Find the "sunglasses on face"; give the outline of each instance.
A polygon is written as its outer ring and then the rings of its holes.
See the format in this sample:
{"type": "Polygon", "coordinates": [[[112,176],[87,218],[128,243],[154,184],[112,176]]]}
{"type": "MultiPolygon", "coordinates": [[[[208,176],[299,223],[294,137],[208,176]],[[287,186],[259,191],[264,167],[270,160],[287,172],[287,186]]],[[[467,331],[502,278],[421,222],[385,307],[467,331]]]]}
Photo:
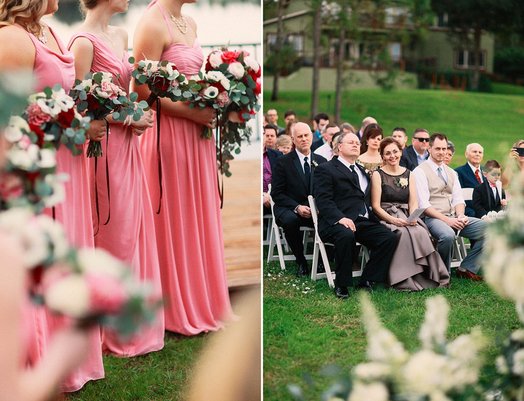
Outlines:
{"type": "Polygon", "coordinates": [[[415,137],[412,139],[415,139],[419,141],[420,142],[429,142],[430,139],[428,138],[415,137]]]}

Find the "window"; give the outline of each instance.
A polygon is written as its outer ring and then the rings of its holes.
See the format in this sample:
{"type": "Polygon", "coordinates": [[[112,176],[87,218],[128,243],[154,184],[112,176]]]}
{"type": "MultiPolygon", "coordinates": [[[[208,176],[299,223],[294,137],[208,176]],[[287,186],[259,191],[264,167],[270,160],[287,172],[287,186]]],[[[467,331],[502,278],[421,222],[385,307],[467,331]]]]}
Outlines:
{"type": "Polygon", "coordinates": [[[448,25],[448,14],[446,13],[441,13],[437,15],[436,21],[435,23],[437,27],[447,27],[448,25]]]}
{"type": "Polygon", "coordinates": [[[401,44],[397,42],[393,42],[395,43],[390,43],[388,44],[389,54],[392,62],[396,63],[400,62],[401,58],[401,44]]]}
{"type": "Polygon", "coordinates": [[[475,67],[476,56],[480,57],[479,58],[479,64],[481,69],[485,69],[486,65],[486,51],[482,50],[477,55],[474,51],[462,50],[455,50],[455,67],[462,69],[471,69],[475,67]]]}
{"type": "MultiPolygon", "coordinates": [[[[286,36],[284,36],[284,44],[290,44],[297,53],[299,55],[303,55],[304,49],[304,34],[289,34],[286,36]]],[[[277,33],[268,33],[266,37],[266,45],[268,50],[273,50],[276,44],[277,37],[277,33]]]]}

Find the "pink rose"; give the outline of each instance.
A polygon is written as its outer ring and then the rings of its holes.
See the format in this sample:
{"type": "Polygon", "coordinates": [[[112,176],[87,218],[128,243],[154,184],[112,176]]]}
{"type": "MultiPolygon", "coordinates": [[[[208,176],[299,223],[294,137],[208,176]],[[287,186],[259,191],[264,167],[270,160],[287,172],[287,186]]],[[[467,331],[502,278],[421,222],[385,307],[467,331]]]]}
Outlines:
{"type": "Polygon", "coordinates": [[[221,56],[224,63],[230,64],[237,61],[238,57],[239,57],[240,53],[236,51],[224,51],[221,56]]]}
{"type": "Polygon", "coordinates": [[[43,112],[41,108],[35,103],[34,103],[30,105],[29,106],[26,111],[28,116],[28,123],[31,124],[37,125],[39,126],[51,120],[51,116],[43,112]]]}
{"type": "Polygon", "coordinates": [[[91,313],[96,314],[101,313],[114,314],[119,312],[127,300],[128,296],[122,282],[116,278],[109,275],[97,274],[87,274],[86,279],[89,290],[89,308],[91,313]]]}
{"type": "Polygon", "coordinates": [[[225,91],[223,91],[219,93],[216,100],[217,104],[221,107],[223,107],[227,106],[231,102],[227,92],[225,91]]]}

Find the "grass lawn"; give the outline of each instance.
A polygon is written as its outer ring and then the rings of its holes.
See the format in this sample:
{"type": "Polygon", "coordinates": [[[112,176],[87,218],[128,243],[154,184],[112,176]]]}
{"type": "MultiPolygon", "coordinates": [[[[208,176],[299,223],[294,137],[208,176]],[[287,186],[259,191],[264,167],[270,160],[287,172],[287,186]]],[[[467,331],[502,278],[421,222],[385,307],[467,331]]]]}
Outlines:
{"type": "MultiPolygon", "coordinates": [[[[357,128],[364,117],[370,115],[375,117],[384,130],[385,134],[389,135],[393,128],[399,126],[405,127],[410,135],[416,127],[423,127],[432,132],[444,132],[455,144],[457,149],[452,166],[459,166],[465,162],[464,151],[467,144],[473,142],[480,142],[485,148],[484,161],[494,158],[504,163],[511,146],[515,141],[524,137],[524,96],[519,96],[451,91],[427,90],[399,90],[388,92],[376,89],[359,89],[345,92],[343,96],[342,121],[348,121],[357,128]]],[[[264,109],[277,108],[282,125],[285,110],[292,109],[296,111],[301,121],[309,121],[310,91],[302,92],[281,92],[280,99],[276,102],[270,102],[270,92],[264,92],[264,109]]],[[[334,92],[322,92],[320,96],[319,109],[333,116],[334,92]]]]}
{"type": "Polygon", "coordinates": [[[502,94],[517,95],[524,95],[524,86],[519,86],[510,84],[502,83],[492,83],[493,94],[494,93],[502,94]]]}
{"type": "Polygon", "coordinates": [[[93,401],[97,400],[124,401],[178,401],[184,400],[184,395],[196,360],[203,346],[212,334],[204,334],[192,337],[188,337],[172,334],[166,334],[164,350],[143,356],[131,358],[104,357],[104,362],[106,378],[95,382],[90,382],[80,391],[66,397],[67,400],[76,401],[93,401]]]}
{"type": "MultiPolygon", "coordinates": [[[[359,302],[355,292],[350,292],[350,300],[343,301],[336,298],[325,280],[313,282],[308,278],[296,278],[294,262],[288,263],[288,270],[283,274],[276,261],[264,268],[264,401],[284,401],[293,399],[286,389],[287,384],[300,384],[307,394],[306,400],[320,400],[320,395],[332,380],[320,373],[323,367],[332,364],[337,365],[347,372],[356,364],[365,360],[366,338],[360,315],[359,302]]],[[[408,350],[413,351],[419,347],[418,331],[423,320],[426,298],[436,294],[443,294],[450,304],[450,324],[448,330],[448,338],[454,338],[469,331],[473,326],[481,326],[483,331],[490,339],[490,346],[486,353],[487,360],[492,362],[495,356],[495,343],[503,338],[513,329],[519,327],[514,305],[500,298],[485,284],[456,278],[453,274],[451,288],[409,293],[386,289],[374,290],[371,298],[385,324],[405,345],[408,350]]],[[[482,380],[490,383],[493,366],[483,372],[482,380]]]]}

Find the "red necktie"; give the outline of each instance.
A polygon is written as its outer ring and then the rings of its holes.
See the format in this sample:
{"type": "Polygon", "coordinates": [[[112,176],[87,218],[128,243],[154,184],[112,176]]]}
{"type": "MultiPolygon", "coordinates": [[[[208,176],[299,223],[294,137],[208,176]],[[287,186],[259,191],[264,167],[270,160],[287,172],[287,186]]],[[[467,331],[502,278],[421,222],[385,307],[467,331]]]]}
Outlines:
{"type": "Polygon", "coordinates": [[[482,183],[479,172],[479,169],[477,169],[475,170],[475,174],[476,180],[479,182],[477,183],[482,183]]]}

